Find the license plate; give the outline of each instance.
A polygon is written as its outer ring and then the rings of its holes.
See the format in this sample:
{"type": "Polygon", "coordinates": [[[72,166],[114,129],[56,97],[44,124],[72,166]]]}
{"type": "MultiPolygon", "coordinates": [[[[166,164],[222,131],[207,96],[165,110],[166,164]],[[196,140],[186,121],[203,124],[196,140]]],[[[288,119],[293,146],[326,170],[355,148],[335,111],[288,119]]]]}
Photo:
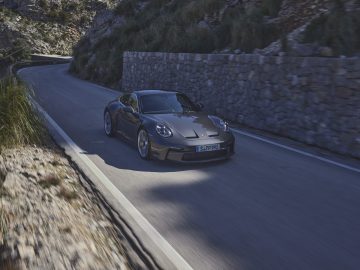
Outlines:
{"type": "Polygon", "coordinates": [[[207,145],[197,146],[196,148],[196,152],[204,152],[215,151],[220,150],[220,144],[214,144],[212,145],[207,145]]]}

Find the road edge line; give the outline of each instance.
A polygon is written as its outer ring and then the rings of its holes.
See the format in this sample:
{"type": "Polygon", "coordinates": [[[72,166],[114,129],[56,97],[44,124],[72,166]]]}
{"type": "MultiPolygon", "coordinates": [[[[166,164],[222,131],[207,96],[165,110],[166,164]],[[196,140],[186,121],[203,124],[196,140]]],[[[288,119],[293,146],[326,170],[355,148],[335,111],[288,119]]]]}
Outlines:
{"type": "Polygon", "coordinates": [[[234,132],[244,136],[264,142],[290,151],[309,157],[337,166],[359,173],[360,173],[360,169],[338,162],[329,159],[313,154],[309,153],[305,151],[281,144],[265,138],[256,135],[250,134],[252,133],[242,131],[232,128],[231,130],[234,132]]]}
{"type": "MultiPolygon", "coordinates": [[[[112,195],[128,214],[137,224],[142,231],[152,242],[167,258],[170,262],[174,265],[175,269],[188,270],[194,270],[187,262],[155,228],[150,223],[125,196],[89,158],[85,155],[81,149],[52,118],[32,97],[31,101],[37,109],[44,117],[46,121],[50,124],[66,143],[67,145],[98,179],[112,195]]],[[[81,168],[81,164],[76,164],[81,168]]],[[[96,185],[95,181],[92,182],[96,185]]],[[[92,178],[87,175],[87,177],[92,178]]]]}

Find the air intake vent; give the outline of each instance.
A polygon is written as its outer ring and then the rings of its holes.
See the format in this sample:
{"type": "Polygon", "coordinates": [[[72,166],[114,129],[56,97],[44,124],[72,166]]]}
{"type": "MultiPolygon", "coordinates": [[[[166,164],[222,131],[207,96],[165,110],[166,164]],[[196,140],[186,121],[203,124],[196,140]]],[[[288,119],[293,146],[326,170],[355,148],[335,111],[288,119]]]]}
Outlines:
{"type": "Polygon", "coordinates": [[[191,136],[187,136],[184,138],[191,139],[195,139],[200,137],[195,133],[193,133],[195,134],[191,136]]]}
{"type": "Polygon", "coordinates": [[[210,131],[208,129],[207,133],[208,137],[215,137],[219,136],[219,134],[216,130],[210,131]]]}
{"type": "Polygon", "coordinates": [[[197,136],[189,136],[184,138],[191,139],[195,139],[200,137],[197,136]]]}
{"type": "Polygon", "coordinates": [[[195,130],[193,130],[193,134],[189,136],[187,136],[184,138],[190,139],[194,139],[199,138],[199,137],[195,130]]]}

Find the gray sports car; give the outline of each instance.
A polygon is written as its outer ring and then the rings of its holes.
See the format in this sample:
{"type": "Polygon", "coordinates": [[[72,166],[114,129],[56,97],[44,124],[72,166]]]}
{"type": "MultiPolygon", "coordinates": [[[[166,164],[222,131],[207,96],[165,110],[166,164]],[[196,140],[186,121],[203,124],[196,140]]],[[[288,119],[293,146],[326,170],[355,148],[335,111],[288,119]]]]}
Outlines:
{"type": "Polygon", "coordinates": [[[107,105],[104,111],[104,128],[106,135],[111,136],[118,134],[137,144],[137,148],[141,158],[146,159],[153,157],[162,160],[171,160],[181,162],[201,162],[225,159],[229,158],[234,152],[234,145],[235,141],[227,123],[218,117],[201,112],[202,104],[194,104],[184,93],[155,90],[144,90],[125,94],[121,96],[107,105]]]}

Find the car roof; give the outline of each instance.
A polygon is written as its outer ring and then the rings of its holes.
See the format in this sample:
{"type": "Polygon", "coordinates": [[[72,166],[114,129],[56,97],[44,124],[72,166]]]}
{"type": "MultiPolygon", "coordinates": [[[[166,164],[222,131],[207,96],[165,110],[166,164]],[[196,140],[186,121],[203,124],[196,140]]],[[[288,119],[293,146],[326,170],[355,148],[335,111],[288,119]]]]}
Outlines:
{"type": "Polygon", "coordinates": [[[174,93],[175,94],[180,92],[175,91],[159,90],[137,90],[132,92],[138,96],[138,97],[140,96],[156,94],[174,93]]]}

